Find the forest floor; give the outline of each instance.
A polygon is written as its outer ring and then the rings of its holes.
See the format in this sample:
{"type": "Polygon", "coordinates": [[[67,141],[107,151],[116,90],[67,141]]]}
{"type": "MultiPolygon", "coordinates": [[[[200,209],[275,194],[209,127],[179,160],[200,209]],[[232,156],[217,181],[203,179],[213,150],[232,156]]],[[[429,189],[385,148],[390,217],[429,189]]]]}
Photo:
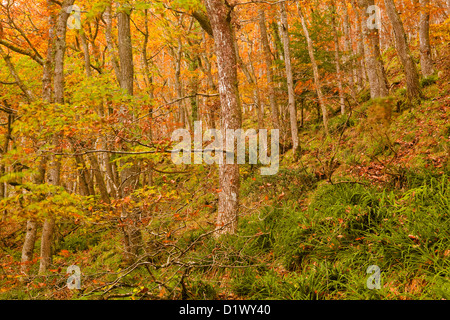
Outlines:
{"type": "MultiPolygon", "coordinates": [[[[360,94],[348,115],[337,115],[330,119],[330,136],[326,136],[313,115],[307,117],[300,133],[301,155],[294,161],[291,150],[281,156],[280,171],[275,176],[261,176],[255,166],[245,165],[241,167],[241,211],[238,234],[217,240],[212,237],[216,207],[216,169],[205,166],[193,166],[188,174],[160,175],[154,183],[166,184],[162,190],[149,189],[147,194],[164,199],[160,206],[168,209],[163,218],[146,220],[143,237],[146,255],[131,266],[124,265],[121,259],[121,234],[114,219],[96,219],[94,210],[90,219],[61,221],[68,233],[58,235],[52,267],[47,275],[37,276],[37,259],[31,266],[33,276],[21,276],[18,270],[23,239],[23,226],[10,226],[2,229],[3,255],[0,272],[0,299],[450,299],[450,61],[440,61],[441,70],[436,77],[422,81],[425,98],[420,106],[408,107],[405,103],[404,82],[397,82],[389,99],[367,101],[367,95],[360,94]],[[81,268],[81,290],[68,290],[66,268],[74,264],[81,268]],[[380,273],[379,289],[369,289],[367,268],[372,265],[378,266],[380,273]]],[[[388,78],[393,80],[400,71],[396,66],[389,69],[388,78]]],[[[152,208],[158,212],[158,200],[152,208]]]]}

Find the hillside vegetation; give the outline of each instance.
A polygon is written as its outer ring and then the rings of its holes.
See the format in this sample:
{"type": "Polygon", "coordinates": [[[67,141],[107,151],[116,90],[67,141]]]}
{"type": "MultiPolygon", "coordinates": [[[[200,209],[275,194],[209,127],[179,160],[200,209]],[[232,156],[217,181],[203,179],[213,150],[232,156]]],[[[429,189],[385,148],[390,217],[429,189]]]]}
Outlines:
{"type": "MultiPolygon", "coordinates": [[[[2,126],[6,146],[2,150],[0,182],[8,186],[9,193],[0,199],[0,299],[110,300],[117,299],[221,299],[295,299],[450,299],[450,19],[431,26],[436,71],[429,77],[420,77],[421,100],[410,99],[402,64],[393,45],[381,51],[390,90],[388,96],[371,98],[370,86],[366,83],[358,90],[345,89],[345,113],[341,113],[334,72],[333,49],[329,50],[332,35],[320,29],[322,17],[313,10],[306,15],[314,42],[329,117],[326,128],[313,82],[313,75],[301,22],[290,15],[296,106],[298,113],[298,148],[294,150],[288,129],[281,142],[279,171],[274,175],[260,175],[261,163],[239,165],[239,210],[236,232],[216,236],[219,195],[222,191],[217,164],[174,164],[170,157],[170,130],[178,120],[168,114],[179,112],[176,95],[173,101],[163,97],[175,82],[158,84],[152,97],[140,76],[135,95],[122,95],[110,79],[114,78],[114,65],[96,66],[100,48],[92,48],[92,62],[101,72],[91,77],[83,77],[81,51],[66,57],[66,94],[71,102],[52,105],[57,109],[49,112],[44,102],[27,101],[19,88],[1,86],[0,95],[15,108],[13,126],[2,126]],[[46,268],[42,269],[43,226],[50,218],[55,220],[50,259],[46,268]],[[39,181],[39,160],[48,155],[47,176],[56,162],[60,163],[61,183],[39,181]],[[101,156],[96,153],[104,152],[117,167],[116,177],[129,174],[116,188],[108,182],[101,156]],[[38,235],[32,245],[31,259],[25,262],[23,249],[31,219],[38,221],[38,235]],[[80,289],[69,289],[67,268],[74,265],[80,267],[80,289]],[[374,265],[380,268],[380,289],[369,289],[367,268],[374,265]],[[121,123],[119,109],[125,105],[137,109],[135,116],[121,123]],[[81,182],[86,171],[91,172],[92,192],[82,193],[81,182]],[[132,242],[133,236],[138,244],[130,258],[126,241],[132,242]],[[151,129],[139,120],[153,113],[151,129]],[[128,181],[137,167],[140,171],[134,187],[128,181]]],[[[194,42],[209,35],[191,21],[190,29],[196,32],[194,38],[183,38],[188,64],[181,67],[186,91],[192,90],[197,80],[207,82],[205,64],[201,80],[192,54],[209,50],[194,42]]],[[[247,110],[242,119],[243,129],[259,127],[257,111],[248,107],[255,83],[244,76],[245,63],[241,61],[239,72],[240,87],[247,110]]],[[[200,109],[215,110],[220,103],[215,92],[204,94],[205,101],[192,99],[188,92],[189,121],[205,116],[200,109]]],[[[35,89],[41,85],[32,75],[31,57],[22,55],[13,59],[29,87],[35,89]]],[[[288,84],[283,76],[284,61],[276,56],[274,82],[280,82],[277,99],[286,102],[288,84]]],[[[410,44],[412,56],[418,65],[420,50],[417,41],[410,44]]],[[[267,103],[261,117],[268,126],[272,115],[267,103]]],[[[174,27],[169,17],[161,26],[183,32],[185,25],[174,27]]],[[[166,71],[154,64],[149,71],[155,76],[166,71]]],[[[176,57],[175,40],[171,39],[169,53],[176,57]]],[[[7,75],[6,63],[1,61],[0,76],[7,75]]],[[[289,123],[288,107],[279,121],[289,123]]],[[[274,35],[273,51],[282,44],[274,35]]],[[[262,98],[268,91],[264,83],[260,89],[262,98]]],[[[188,4],[183,3],[174,9],[183,10],[188,4]]],[[[268,25],[276,36],[276,26],[268,25]]]]}

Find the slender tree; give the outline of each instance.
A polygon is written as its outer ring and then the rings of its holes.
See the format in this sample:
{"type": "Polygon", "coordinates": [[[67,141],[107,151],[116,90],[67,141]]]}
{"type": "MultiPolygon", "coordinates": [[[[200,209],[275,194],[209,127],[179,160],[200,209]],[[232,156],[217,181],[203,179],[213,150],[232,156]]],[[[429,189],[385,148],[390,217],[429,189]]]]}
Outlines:
{"type": "Polygon", "coordinates": [[[353,41],[351,35],[351,28],[348,9],[346,0],[342,0],[342,6],[344,14],[343,24],[344,40],[344,48],[345,54],[344,59],[344,63],[349,65],[349,75],[348,79],[352,95],[355,96],[355,90],[354,86],[358,81],[357,71],[359,69],[355,67],[355,64],[353,48],[353,41]]]}
{"type": "MultiPolygon", "coordinates": [[[[131,6],[124,4],[118,8],[117,19],[118,17],[118,47],[120,66],[120,74],[121,78],[120,83],[122,89],[127,96],[133,96],[134,92],[134,72],[133,55],[131,37],[131,6]]],[[[140,248],[142,235],[140,230],[137,226],[138,222],[138,214],[135,212],[129,212],[124,208],[121,215],[122,220],[127,222],[125,227],[122,229],[124,236],[124,262],[129,265],[136,260],[140,248]]],[[[121,197],[126,197],[131,195],[139,180],[139,171],[136,162],[131,159],[131,166],[125,161],[121,162],[125,167],[120,173],[121,188],[119,192],[121,197]]],[[[125,125],[126,117],[125,113],[134,113],[129,111],[127,106],[122,104],[121,109],[122,121],[125,125]]]]}
{"type": "Polygon", "coordinates": [[[272,55],[268,39],[265,15],[264,9],[260,8],[258,12],[258,18],[260,34],[263,51],[265,63],[265,67],[267,80],[269,101],[270,103],[271,113],[272,125],[274,129],[280,129],[279,118],[278,106],[276,100],[273,81],[273,68],[272,55]]]}
{"type": "Polygon", "coordinates": [[[332,23],[333,33],[335,49],[335,60],[337,79],[339,99],[339,103],[341,112],[341,114],[345,114],[345,101],[342,80],[341,70],[340,55],[339,41],[338,28],[336,19],[337,15],[337,10],[334,1],[331,2],[332,8],[332,14],[331,19],[332,23]]]}
{"type": "Polygon", "coordinates": [[[361,21],[364,43],[364,52],[367,76],[369,81],[371,98],[384,97],[388,95],[388,85],[379,45],[379,29],[378,31],[379,23],[369,28],[368,24],[369,16],[368,8],[374,6],[374,0],[359,0],[360,16],[362,17],[361,21]]]}
{"type": "Polygon", "coordinates": [[[325,131],[328,136],[329,132],[328,127],[328,112],[326,108],[325,102],[321,86],[321,82],[317,63],[315,58],[314,51],[313,43],[311,38],[309,32],[303,13],[301,6],[297,3],[298,12],[300,17],[303,30],[307,43],[308,52],[312,66],[314,80],[316,91],[318,98],[318,103],[322,113],[323,122],[325,131]]]}
{"type": "MultiPolygon", "coordinates": [[[[74,0],[64,0],[56,20],[55,28],[54,47],[54,56],[52,56],[54,63],[54,75],[53,80],[54,102],[57,104],[64,104],[64,59],[66,47],[66,41],[67,21],[70,15],[67,11],[68,7],[74,4],[74,0]]],[[[44,220],[42,231],[41,244],[41,250],[40,255],[41,257],[39,269],[40,274],[45,273],[52,260],[52,248],[53,236],[55,228],[55,218],[51,216],[44,220]]],[[[49,160],[47,182],[49,185],[60,186],[60,172],[61,164],[60,160],[56,155],[52,155],[49,160]]],[[[57,133],[53,137],[53,144],[56,146],[61,142],[57,133]]]]}
{"type": "Polygon", "coordinates": [[[419,29],[420,51],[420,58],[421,70],[423,77],[427,77],[431,76],[434,72],[433,61],[432,62],[430,41],[429,33],[430,7],[430,0],[420,0],[420,16],[419,29]]]}
{"type": "Polygon", "coordinates": [[[290,125],[292,142],[293,146],[293,153],[295,158],[299,147],[298,129],[297,118],[297,112],[295,102],[295,95],[294,86],[290,48],[289,29],[286,10],[286,4],[287,3],[283,2],[279,4],[280,6],[280,26],[281,34],[283,42],[284,54],[284,58],[288,91],[288,106],[290,125]]]}
{"type": "Polygon", "coordinates": [[[235,29],[233,29],[233,37],[236,56],[237,61],[240,68],[243,72],[246,78],[248,83],[252,86],[252,94],[253,104],[256,109],[257,119],[258,125],[258,129],[262,129],[264,127],[263,122],[263,115],[261,111],[261,107],[260,95],[255,75],[251,72],[241,57],[239,51],[238,43],[237,42],[235,29]]]}
{"type": "Polygon", "coordinates": [[[387,14],[391,22],[394,31],[396,47],[398,55],[403,66],[404,71],[406,79],[407,91],[407,95],[410,102],[417,100],[421,98],[421,92],[418,72],[410,51],[409,47],[407,43],[406,36],[404,29],[403,24],[397,11],[394,4],[393,0],[384,0],[385,5],[387,14]]]}
{"type": "MultiPolygon", "coordinates": [[[[237,129],[241,128],[241,111],[237,81],[237,62],[234,45],[231,21],[232,8],[223,0],[206,0],[206,8],[214,38],[218,69],[219,81],[219,90],[221,105],[221,125],[225,147],[226,129],[237,129]]],[[[236,233],[237,228],[239,201],[239,191],[240,185],[239,168],[237,163],[228,164],[225,159],[223,164],[219,165],[219,185],[220,191],[219,195],[218,212],[216,227],[216,235],[236,233]]]]}
{"type": "Polygon", "coordinates": [[[356,84],[359,91],[362,87],[363,88],[366,77],[365,59],[364,44],[364,35],[362,31],[361,16],[360,12],[359,7],[356,3],[356,0],[351,0],[352,6],[354,8],[356,19],[356,35],[357,39],[356,62],[355,60],[357,73],[356,76],[356,84]]]}

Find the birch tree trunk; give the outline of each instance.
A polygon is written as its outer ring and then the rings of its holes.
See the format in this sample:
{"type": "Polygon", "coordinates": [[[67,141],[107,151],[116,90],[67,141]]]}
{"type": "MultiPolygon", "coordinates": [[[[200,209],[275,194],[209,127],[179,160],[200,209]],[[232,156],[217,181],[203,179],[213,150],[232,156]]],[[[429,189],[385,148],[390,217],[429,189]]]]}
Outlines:
{"type": "Polygon", "coordinates": [[[329,132],[328,127],[328,112],[326,108],[324,99],[321,87],[320,77],[317,64],[315,59],[314,52],[313,44],[311,39],[309,33],[303,13],[301,7],[297,4],[298,11],[300,16],[303,30],[307,41],[308,53],[312,64],[314,80],[316,91],[318,98],[318,102],[322,112],[322,117],[325,131],[328,136],[329,132]]]}
{"type": "Polygon", "coordinates": [[[299,148],[298,129],[297,118],[297,114],[295,102],[295,97],[293,77],[291,61],[290,47],[289,32],[286,9],[286,3],[282,2],[280,5],[280,10],[281,34],[283,42],[284,54],[285,65],[287,82],[288,92],[288,105],[291,135],[293,146],[293,154],[295,158],[299,148]]]}
{"type": "Polygon", "coordinates": [[[393,0],[384,0],[385,5],[387,14],[391,22],[394,31],[396,43],[396,47],[398,55],[403,66],[404,71],[406,79],[407,91],[407,96],[410,102],[420,100],[421,96],[421,92],[418,72],[407,43],[406,36],[404,29],[403,24],[396,10],[393,0]]]}
{"type": "MultiPolygon", "coordinates": [[[[221,127],[225,142],[225,129],[237,129],[241,128],[241,111],[237,81],[237,71],[236,66],[237,62],[234,48],[231,21],[231,17],[232,9],[222,0],[206,0],[206,7],[213,33],[217,60],[219,79],[219,90],[221,105],[221,127]]],[[[216,223],[216,237],[225,234],[232,234],[236,232],[237,228],[239,205],[239,193],[240,185],[239,168],[237,163],[229,164],[224,160],[223,164],[219,165],[219,185],[220,191],[219,195],[218,212],[216,223]]]]}

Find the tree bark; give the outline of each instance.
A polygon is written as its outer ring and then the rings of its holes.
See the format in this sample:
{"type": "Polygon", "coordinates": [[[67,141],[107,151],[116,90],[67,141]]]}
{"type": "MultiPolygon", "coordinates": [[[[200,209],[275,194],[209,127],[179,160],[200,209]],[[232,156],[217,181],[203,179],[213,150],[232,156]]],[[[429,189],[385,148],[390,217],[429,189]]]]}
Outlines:
{"type": "MultiPolygon", "coordinates": [[[[206,0],[206,8],[210,23],[213,31],[217,61],[219,78],[219,90],[221,105],[221,127],[223,135],[224,147],[225,143],[226,129],[237,129],[241,128],[241,111],[237,81],[237,71],[236,66],[237,62],[234,48],[231,21],[231,15],[232,9],[222,0],[206,0]]],[[[224,163],[219,166],[219,185],[220,191],[219,195],[218,212],[216,223],[216,237],[225,234],[232,234],[236,232],[237,228],[239,205],[239,190],[240,186],[239,167],[235,160],[233,164],[227,164],[224,158],[224,163]]]]}
{"type": "Polygon", "coordinates": [[[422,94],[421,93],[419,78],[418,72],[407,43],[406,36],[404,29],[403,24],[398,14],[394,4],[393,0],[384,0],[385,5],[387,14],[391,22],[394,31],[396,43],[396,47],[398,55],[403,66],[404,71],[406,79],[407,91],[407,96],[410,102],[420,100],[422,94]]]}
{"type": "Polygon", "coordinates": [[[286,73],[288,92],[288,106],[290,123],[291,135],[293,146],[293,154],[295,159],[299,146],[298,129],[297,116],[297,112],[295,102],[295,95],[291,60],[290,47],[289,30],[287,18],[286,7],[286,3],[282,2],[280,5],[280,19],[284,52],[284,56],[286,73]]]}
{"type": "Polygon", "coordinates": [[[420,0],[420,18],[419,29],[420,51],[420,56],[421,70],[423,77],[427,77],[431,76],[434,72],[433,61],[432,62],[431,52],[430,39],[429,34],[430,6],[429,0],[420,0]]]}
{"type": "Polygon", "coordinates": [[[317,94],[318,98],[318,102],[322,112],[322,116],[325,132],[328,136],[329,133],[328,126],[328,111],[327,111],[322,91],[320,77],[317,64],[315,59],[314,52],[313,44],[311,39],[309,33],[303,13],[300,5],[297,5],[298,10],[301,20],[302,26],[307,42],[308,52],[311,62],[313,70],[314,81],[317,94]]]}
{"type": "Polygon", "coordinates": [[[126,94],[132,96],[134,93],[134,88],[133,84],[134,78],[133,55],[132,50],[131,36],[130,23],[130,15],[129,8],[123,6],[119,8],[117,15],[118,19],[118,47],[120,63],[121,88],[125,90],[126,94]]]}

